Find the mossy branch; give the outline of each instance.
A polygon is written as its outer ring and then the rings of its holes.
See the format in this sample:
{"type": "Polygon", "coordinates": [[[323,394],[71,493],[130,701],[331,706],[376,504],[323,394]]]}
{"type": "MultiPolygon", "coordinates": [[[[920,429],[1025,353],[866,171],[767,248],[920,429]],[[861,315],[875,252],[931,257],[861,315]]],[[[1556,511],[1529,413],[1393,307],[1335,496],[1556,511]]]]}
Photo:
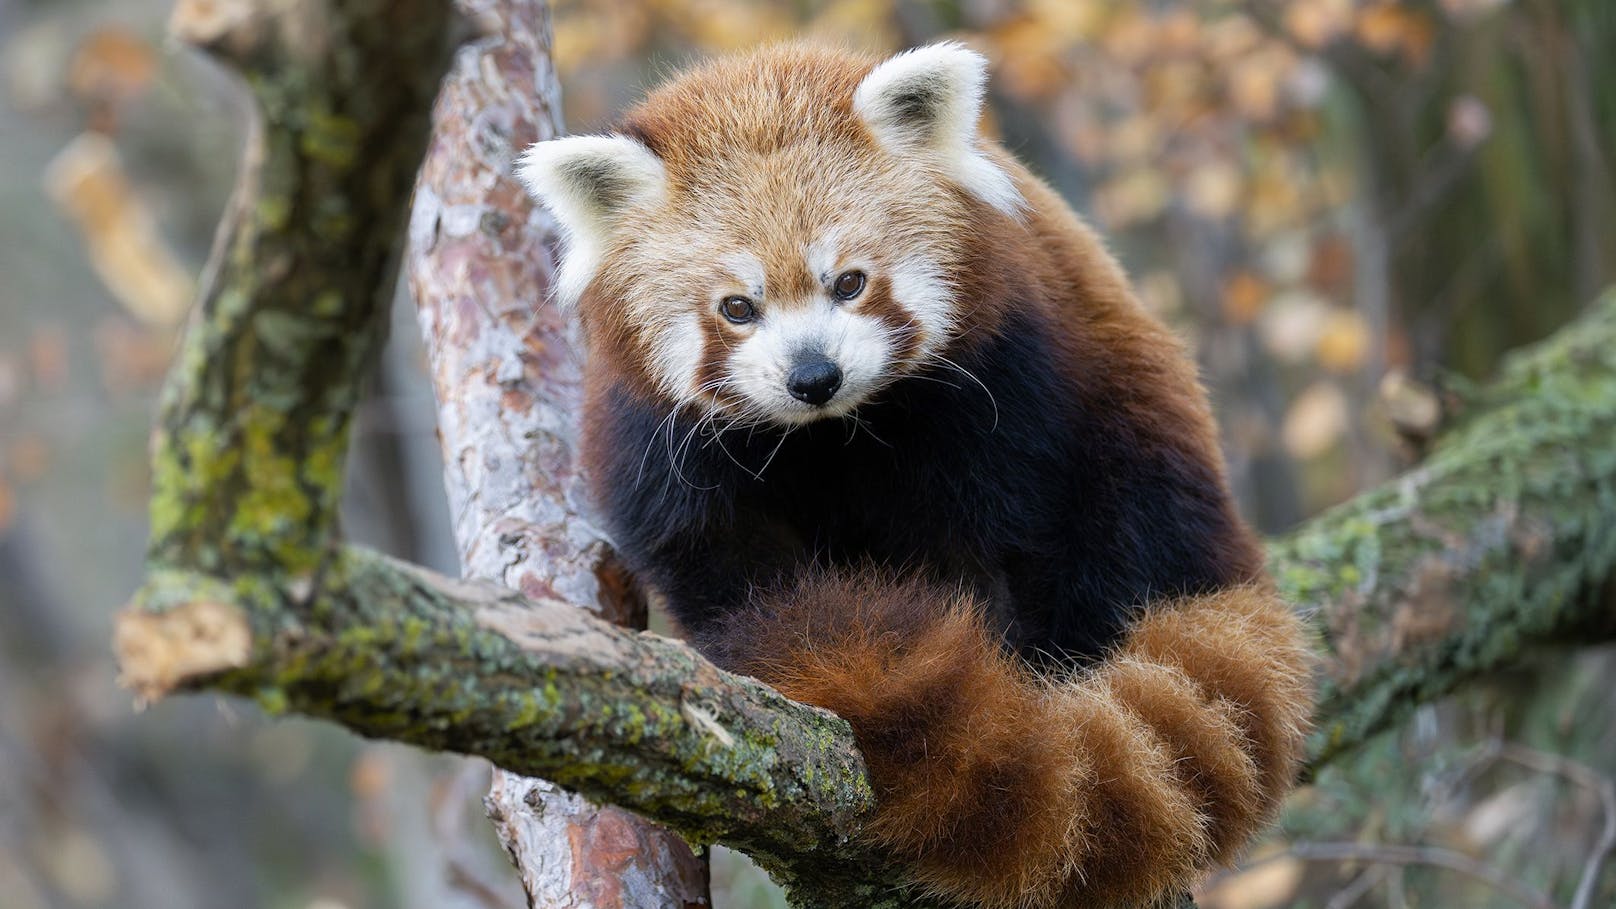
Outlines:
{"type": "Polygon", "coordinates": [[[444,0],[316,0],[293,4],[181,0],[170,19],[172,33],[226,62],[251,91],[253,126],[235,193],[216,238],[202,299],[165,392],[152,452],[151,562],[243,577],[268,566],[306,577],[317,573],[333,540],[351,417],[369,364],[380,344],[408,195],[426,143],[430,103],[449,60],[450,9],[444,0]]]}
{"type": "Polygon", "coordinates": [[[203,573],[155,571],[118,628],[125,681],[146,697],[202,686],[254,699],[270,713],[291,711],[331,719],[362,735],[485,757],[508,770],[550,780],[595,799],[620,805],[675,827],[695,842],[723,841],[774,862],[778,871],[803,858],[870,859],[850,843],[874,801],[847,724],[826,712],[790,701],[760,683],[720,671],[677,641],[621,628],[561,600],[531,600],[498,585],[456,581],[360,548],[337,548],[316,586],[299,589],[227,584],[203,573]]]}
{"type": "Polygon", "coordinates": [[[1546,341],[1508,357],[1496,380],[1473,395],[1416,469],[1315,518],[1270,546],[1270,566],[1288,600],[1310,617],[1321,635],[1321,699],[1311,751],[1314,764],[1324,763],[1417,707],[1442,695],[1466,678],[1520,660],[1533,645],[1616,632],[1607,583],[1616,573],[1616,294],[1615,288],[1593,303],[1585,315],[1546,341]]]}
{"type": "MultiPolygon", "coordinates": [[[[150,577],[119,621],[117,644],[126,681],[145,698],[208,688],[253,698],[268,709],[325,717],[363,734],[486,757],[508,769],[553,779],[590,797],[631,808],[700,841],[724,841],[757,856],[806,906],[916,906],[892,869],[860,843],[874,801],[846,723],[715,668],[678,642],[621,629],[559,600],[541,583],[530,598],[503,587],[457,582],[339,543],[333,520],[348,427],[366,363],[382,336],[382,301],[411,179],[426,138],[424,113],[446,55],[447,4],[415,0],[297,4],[318,39],[281,46],[226,27],[205,42],[218,53],[238,53],[264,117],[237,200],[221,234],[207,291],[169,386],[153,447],[155,483],[150,577]]],[[[1284,589],[1319,627],[1324,696],[1313,759],[1323,762],[1473,674],[1519,659],[1529,648],[1611,620],[1598,588],[1616,566],[1616,293],[1554,339],[1512,358],[1414,472],[1312,521],[1272,547],[1272,567],[1284,589]]],[[[530,365],[558,361],[551,337],[528,337],[530,365]]],[[[231,27],[264,27],[250,15],[231,27]]],[[[255,5],[198,4],[214,11],[255,5]]]]}

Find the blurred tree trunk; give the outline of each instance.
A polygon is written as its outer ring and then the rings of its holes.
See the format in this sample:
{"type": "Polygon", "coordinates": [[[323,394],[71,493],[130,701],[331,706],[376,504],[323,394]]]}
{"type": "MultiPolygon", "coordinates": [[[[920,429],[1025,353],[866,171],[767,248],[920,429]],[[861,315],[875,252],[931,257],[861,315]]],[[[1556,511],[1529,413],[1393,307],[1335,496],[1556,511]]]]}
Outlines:
{"type": "Polygon", "coordinates": [[[1616,275],[1616,112],[1604,87],[1616,80],[1616,7],[1605,0],[1524,0],[1467,26],[1435,28],[1428,58],[1376,52],[1348,39],[1327,47],[1325,56],[1353,99],[1341,146],[1354,149],[1363,183],[1354,213],[1355,304],[1371,319],[1375,338],[1385,338],[1388,325],[1410,325],[1416,364],[1448,363],[1474,377],[1483,376],[1509,345],[1550,333],[1616,275]],[[1485,298],[1485,309],[1466,303],[1485,298]]]}

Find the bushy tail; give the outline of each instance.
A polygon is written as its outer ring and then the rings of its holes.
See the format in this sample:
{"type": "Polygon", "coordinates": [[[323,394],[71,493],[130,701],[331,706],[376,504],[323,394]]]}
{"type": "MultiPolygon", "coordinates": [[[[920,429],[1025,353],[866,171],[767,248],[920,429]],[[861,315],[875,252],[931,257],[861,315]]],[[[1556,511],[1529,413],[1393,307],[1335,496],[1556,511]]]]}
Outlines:
{"type": "Polygon", "coordinates": [[[1311,705],[1308,653],[1299,622],[1271,591],[1248,586],[1153,607],[1138,620],[1111,655],[1074,679],[1036,676],[1003,648],[971,598],[917,581],[826,573],[735,617],[702,643],[719,664],[764,680],[792,698],[827,708],[851,723],[876,788],[879,808],[870,833],[880,844],[912,862],[916,880],[939,895],[991,909],[1145,905],[1226,861],[1271,818],[1293,778],[1311,705]]]}

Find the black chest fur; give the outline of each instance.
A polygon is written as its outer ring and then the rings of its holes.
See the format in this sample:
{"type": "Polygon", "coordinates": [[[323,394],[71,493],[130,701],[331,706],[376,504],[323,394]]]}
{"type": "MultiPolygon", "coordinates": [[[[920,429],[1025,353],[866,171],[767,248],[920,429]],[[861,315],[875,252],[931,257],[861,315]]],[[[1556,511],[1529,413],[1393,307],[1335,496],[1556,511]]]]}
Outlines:
{"type": "Polygon", "coordinates": [[[1200,459],[1179,457],[1140,445],[1133,432],[1096,394],[1057,369],[1035,326],[1015,327],[945,366],[905,379],[859,410],[856,419],[830,420],[794,429],[720,429],[686,414],[670,415],[624,393],[616,395],[591,431],[607,524],[632,567],[665,594],[677,618],[694,632],[741,603],[755,586],[776,583],[806,565],[874,565],[961,582],[986,598],[1007,636],[1022,653],[1089,659],[1114,640],[1132,610],[1157,597],[1194,593],[1235,581],[1218,557],[1233,527],[1222,486],[1200,459]]]}

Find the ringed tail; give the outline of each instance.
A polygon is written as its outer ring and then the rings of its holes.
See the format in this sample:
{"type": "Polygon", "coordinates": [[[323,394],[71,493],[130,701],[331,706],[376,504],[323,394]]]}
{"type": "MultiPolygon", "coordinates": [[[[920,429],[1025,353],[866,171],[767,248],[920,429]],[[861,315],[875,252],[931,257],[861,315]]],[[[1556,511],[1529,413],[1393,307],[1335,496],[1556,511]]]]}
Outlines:
{"type": "Polygon", "coordinates": [[[1004,647],[973,597],[920,581],[875,574],[821,573],[734,615],[702,643],[722,666],[757,677],[794,699],[828,709],[850,722],[876,788],[878,808],[867,835],[910,865],[915,881],[934,894],[983,909],[1145,906],[1165,895],[1186,890],[1205,872],[1226,862],[1275,815],[1299,765],[1312,697],[1309,650],[1301,623],[1271,588],[1256,584],[1150,605],[1133,621],[1115,647],[1090,667],[1064,678],[1036,673],[1004,647]]]}

